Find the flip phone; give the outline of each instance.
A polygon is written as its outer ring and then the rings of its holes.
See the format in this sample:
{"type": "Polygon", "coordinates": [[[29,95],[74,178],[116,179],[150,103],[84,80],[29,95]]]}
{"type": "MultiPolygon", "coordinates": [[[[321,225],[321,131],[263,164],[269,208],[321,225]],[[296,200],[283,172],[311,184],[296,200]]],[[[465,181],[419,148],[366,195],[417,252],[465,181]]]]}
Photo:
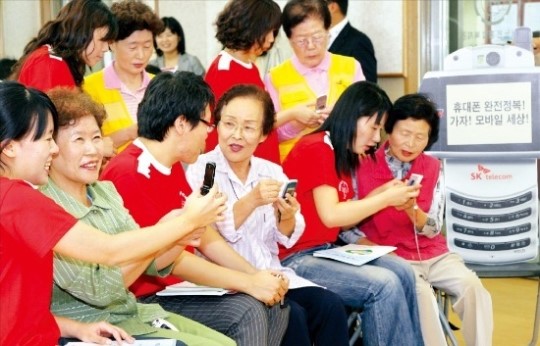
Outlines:
{"type": "Polygon", "coordinates": [[[204,178],[203,183],[200,189],[201,196],[202,195],[206,195],[212,187],[214,183],[214,179],[216,166],[215,162],[209,162],[206,163],[204,178]]]}

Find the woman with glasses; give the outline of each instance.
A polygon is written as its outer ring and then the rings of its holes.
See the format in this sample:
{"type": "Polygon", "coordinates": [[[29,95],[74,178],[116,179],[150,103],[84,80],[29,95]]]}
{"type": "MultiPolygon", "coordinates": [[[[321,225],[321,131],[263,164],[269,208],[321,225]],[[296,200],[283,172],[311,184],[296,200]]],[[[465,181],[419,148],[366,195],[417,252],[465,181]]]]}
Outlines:
{"type": "Polygon", "coordinates": [[[229,211],[225,213],[225,220],[216,224],[218,230],[231,246],[256,268],[281,271],[290,281],[290,288],[286,295],[286,301],[291,308],[288,327],[281,346],[348,345],[347,317],[341,299],[334,293],[296,275],[294,270],[281,266],[278,256],[278,246],[290,247],[294,245],[304,231],[304,220],[299,211],[300,206],[294,194],[279,195],[281,185],[288,180],[280,166],[265,160],[253,156],[255,149],[272,130],[274,121],[274,109],[269,95],[257,86],[242,84],[233,87],[223,95],[216,107],[215,114],[219,144],[214,150],[200,156],[195,164],[189,166],[186,174],[192,188],[198,188],[203,183],[205,163],[209,161],[216,162],[216,182],[228,197],[229,211]]]}
{"type": "Polygon", "coordinates": [[[294,53],[292,57],[270,71],[265,80],[265,85],[273,100],[276,111],[283,111],[299,105],[310,105],[310,117],[298,117],[279,125],[278,132],[280,155],[282,162],[295,143],[302,135],[310,132],[321,124],[328,115],[333,105],[348,86],[356,81],[365,80],[360,64],[353,58],[327,53],[328,33],[331,22],[331,16],[325,0],[289,0],[284,8],[282,16],[282,23],[285,33],[288,38],[294,53]]]}

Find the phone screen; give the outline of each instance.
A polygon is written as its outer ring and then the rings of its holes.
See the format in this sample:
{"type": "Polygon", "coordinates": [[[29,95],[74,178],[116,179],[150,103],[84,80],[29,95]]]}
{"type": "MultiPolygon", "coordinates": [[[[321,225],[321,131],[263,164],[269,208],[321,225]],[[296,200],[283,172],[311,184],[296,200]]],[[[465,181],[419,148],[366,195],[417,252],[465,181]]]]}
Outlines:
{"type": "Polygon", "coordinates": [[[297,184],[297,180],[295,179],[291,179],[284,184],[281,189],[280,195],[282,198],[286,198],[285,197],[288,192],[290,195],[293,195],[296,189],[297,184]]]}
{"type": "Polygon", "coordinates": [[[201,195],[206,195],[212,187],[214,183],[214,179],[215,173],[216,164],[213,162],[207,162],[205,169],[203,184],[200,189],[201,195]]]}
{"type": "Polygon", "coordinates": [[[326,106],[327,99],[327,95],[322,95],[317,98],[316,104],[316,108],[317,110],[322,109],[324,109],[326,106]]]}
{"type": "Polygon", "coordinates": [[[407,184],[410,186],[416,185],[421,183],[420,182],[422,181],[423,177],[423,175],[413,173],[410,178],[407,184]]]}

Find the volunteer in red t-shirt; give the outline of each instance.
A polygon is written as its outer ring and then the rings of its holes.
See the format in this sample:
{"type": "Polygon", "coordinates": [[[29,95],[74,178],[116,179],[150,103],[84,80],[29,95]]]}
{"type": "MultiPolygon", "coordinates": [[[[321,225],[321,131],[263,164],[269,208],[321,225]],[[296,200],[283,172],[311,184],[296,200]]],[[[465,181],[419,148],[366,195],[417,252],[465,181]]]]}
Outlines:
{"type": "Polygon", "coordinates": [[[103,54],[109,50],[108,42],[114,40],[118,30],[116,22],[107,5],[100,1],[86,0],[73,0],[63,7],[56,18],[45,24],[40,30],[37,36],[29,42],[25,48],[23,57],[19,61],[14,69],[14,77],[24,85],[46,91],[58,86],[73,87],[80,87],[86,70],[86,66],[92,67],[102,60],[103,54]]]}
{"type": "MultiPolygon", "coordinates": [[[[222,44],[223,49],[210,65],[205,76],[205,81],[210,85],[217,101],[228,90],[233,86],[239,84],[253,84],[261,88],[265,89],[260,73],[255,63],[256,58],[271,48],[281,25],[281,11],[278,4],[271,0],[236,0],[228,2],[218,16],[216,23],[217,30],[216,39],[222,44]]],[[[254,155],[281,165],[279,153],[279,145],[277,131],[274,129],[255,151],[254,155]]],[[[276,114],[275,128],[298,117],[309,118],[315,115],[314,108],[302,105],[276,114]]],[[[209,134],[206,144],[206,151],[212,151],[218,143],[216,132],[209,134]]]]}

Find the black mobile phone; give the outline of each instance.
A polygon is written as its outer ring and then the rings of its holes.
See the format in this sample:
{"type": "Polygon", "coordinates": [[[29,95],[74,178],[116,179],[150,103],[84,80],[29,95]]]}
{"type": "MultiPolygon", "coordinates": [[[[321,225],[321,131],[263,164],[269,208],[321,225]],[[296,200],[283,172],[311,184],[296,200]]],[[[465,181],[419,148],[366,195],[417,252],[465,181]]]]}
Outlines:
{"type": "Polygon", "coordinates": [[[204,178],[203,183],[200,189],[201,196],[202,195],[206,195],[212,187],[214,183],[214,179],[216,166],[215,162],[209,162],[206,163],[204,178]]]}
{"type": "Polygon", "coordinates": [[[326,106],[327,99],[327,95],[321,95],[323,96],[319,96],[316,101],[316,108],[317,110],[324,109],[326,106]]]}
{"type": "Polygon", "coordinates": [[[291,195],[293,195],[296,189],[296,188],[298,181],[297,179],[291,179],[286,182],[286,183],[282,185],[281,190],[279,195],[281,198],[285,198],[286,194],[288,193],[291,195]]]}

